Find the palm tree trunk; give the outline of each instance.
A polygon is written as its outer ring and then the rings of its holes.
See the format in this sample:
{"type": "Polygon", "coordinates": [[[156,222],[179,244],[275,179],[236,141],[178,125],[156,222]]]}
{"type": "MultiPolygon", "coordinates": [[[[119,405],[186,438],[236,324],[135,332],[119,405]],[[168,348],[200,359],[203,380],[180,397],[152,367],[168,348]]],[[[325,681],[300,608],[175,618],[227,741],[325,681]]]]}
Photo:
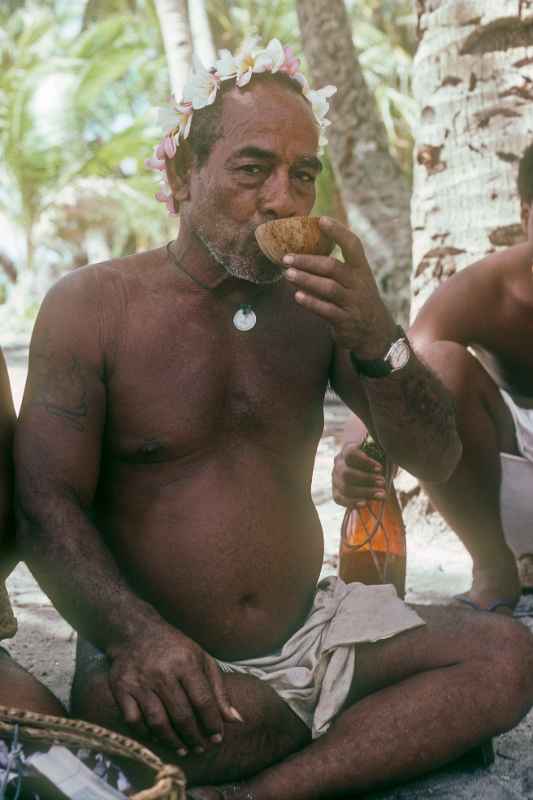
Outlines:
{"type": "Polygon", "coordinates": [[[216,54],[214,42],[210,26],[205,0],[188,0],[188,8],[193,50],[194,54],[200,59],[205,66],[209,66],[214,64],[216,59],[216,54]]]}
{"type": "Polygon", "coordinates": [[[34,254],[35,250],[33,233],[34,235],[34,222],[32,221],[27,223],[25,234],[26,250],[26,269],[31,272],[33,270],[34,260],[34,254]]]}
{"type": "Polygon", "coordinates": [[[440,282],[467,265],[500,248],[514,244],[522,238],[516,185],[517,163],[524,149],[533,139],[533,23],[531,3],[506,0],[470,0],[466,3],[453,0],[417,0],[419,46],[414,65],[414,90],[421,112],[415,147],[414,188],[412,206],[413,245],[413,310],[414,314],[440,282]]]}
{"type": "Polygon", "coordinates": [[[172,92],[178,101],[181,99],[184,85],[188,76],[192,59],[192,45],[188,13],[187,0],[154,0],[163,39],[167,61],[172,92]]]}
{"type": "Polygon", "coordinates": [[[304,51],[314,85],[319,86],[332,83],[338,87],[338,93],[333,99],[329,115],[333,125],[328,129],[330,154],[350,225],[363,241],[379,287],[388,306],[399,321],[406,322],[409,305],[409,278],[411,270],[411,238],[409,213],[410,193],[407,181],[389,152],[386,132],[374,100],[367,87],[352,39],[350,21],[343,0],[297,0],[297,8],[304,51]]]}

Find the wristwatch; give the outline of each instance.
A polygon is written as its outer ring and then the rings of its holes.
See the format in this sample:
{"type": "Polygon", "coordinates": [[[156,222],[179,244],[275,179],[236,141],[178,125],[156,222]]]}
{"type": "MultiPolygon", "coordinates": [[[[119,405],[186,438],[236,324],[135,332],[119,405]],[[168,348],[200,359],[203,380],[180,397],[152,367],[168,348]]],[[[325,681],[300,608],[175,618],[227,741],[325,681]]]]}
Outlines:
{"type": "Polygon", "coordinates": [[[411,348],[404,330],[399,326],[396,327],[396,337],[390,346],[383,358],[379,359],[366,360],[357,358],[354,353],[350,350],[350,359],[355,370],[361,375],[365,377],[378,378],[387,376],[401,369],[409,362],[411,355],[411,348]]]}

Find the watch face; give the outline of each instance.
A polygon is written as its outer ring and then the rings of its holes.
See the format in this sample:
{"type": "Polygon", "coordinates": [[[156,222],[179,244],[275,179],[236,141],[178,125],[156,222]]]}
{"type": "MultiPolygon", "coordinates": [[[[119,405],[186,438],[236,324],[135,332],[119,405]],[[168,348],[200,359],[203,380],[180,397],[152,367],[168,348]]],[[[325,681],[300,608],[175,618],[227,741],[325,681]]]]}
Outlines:
{"type": "Polygon", "coordinates": [[[410,348],[408,342],[402,338],[393,343],[388,354],[387,359],[393,371],[400,369],[406,365],[410,357],[410,348]]]}

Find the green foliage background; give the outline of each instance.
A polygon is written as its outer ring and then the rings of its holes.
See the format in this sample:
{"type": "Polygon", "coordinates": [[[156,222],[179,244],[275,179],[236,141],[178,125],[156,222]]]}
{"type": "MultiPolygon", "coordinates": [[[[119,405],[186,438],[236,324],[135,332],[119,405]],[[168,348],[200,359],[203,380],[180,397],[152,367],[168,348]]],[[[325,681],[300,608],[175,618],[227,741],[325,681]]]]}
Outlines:
{"type": "MultiPolygon", "coordinates": [[[[67,270],[92,261],[150,248],[174,237],[175,224],[153,197],[158,187],[143,165],[158,136],[149,109],[165,102],[170,90],[159,24],[152,0],[6,0],[0,5],[0,224],[7,233],[0,244],[0,337],[3,343],[27,337],[40,301],[50,283],[67,270]]],[[[408,175],[416,110],[411,94],[411,66],[415,43],[410,0],[348,0],[354,39],[367,80],[374,93],[389,136],[391,151],[408,175]]],[[[205,0],[216,46],[235,49],[246,36],[256,34],[266,41],[275,35],[301,55],[295,0],[205,0]]],[[[338,203],[332,171],[328,161],[319,188],[317,213],[338,213],[338,203]]]]}

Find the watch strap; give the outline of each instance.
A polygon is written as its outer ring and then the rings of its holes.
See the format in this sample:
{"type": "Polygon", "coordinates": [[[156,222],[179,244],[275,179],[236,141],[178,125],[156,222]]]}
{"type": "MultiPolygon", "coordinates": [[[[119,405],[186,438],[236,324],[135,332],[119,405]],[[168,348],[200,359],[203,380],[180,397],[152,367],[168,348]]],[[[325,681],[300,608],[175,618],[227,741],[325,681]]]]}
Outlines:
{"type": "Polygon", "coordinates": [[[385,359],[392,346],[398,339],[404,339],[408,342],[406,334],[402,327],[397,325],[394,338],[389,346],[384,358],[374,359],[361,359],[356,357],[354,353],[350,350],[350,359],[353,367],[358,373],[365,377],[376,378],[385,377],[389,375],[394,371],[392,365],[385,359]]]}

